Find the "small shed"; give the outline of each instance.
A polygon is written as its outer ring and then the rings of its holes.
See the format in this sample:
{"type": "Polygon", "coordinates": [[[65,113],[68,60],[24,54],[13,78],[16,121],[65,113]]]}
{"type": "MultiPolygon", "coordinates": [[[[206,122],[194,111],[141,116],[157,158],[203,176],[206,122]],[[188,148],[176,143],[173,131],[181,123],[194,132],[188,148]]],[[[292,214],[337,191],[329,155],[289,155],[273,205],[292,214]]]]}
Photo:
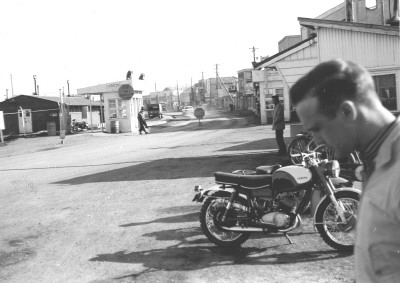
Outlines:
{"type": "Polygon", "coordinates": [[[100,97],[100,101],[104,104],[104,118],[106,126],[106,132],[113,133],[119,133],[138,132],[138,122],[137,117],[140,108],[143,104],[143,89],[140,85],[142,81],[138,80],[135,84],[135,89],[131,78],[126,80],[97,85],[78,89],[77,91],[78,95],[83,95],[91,97],[94,96],[100,97]]]}

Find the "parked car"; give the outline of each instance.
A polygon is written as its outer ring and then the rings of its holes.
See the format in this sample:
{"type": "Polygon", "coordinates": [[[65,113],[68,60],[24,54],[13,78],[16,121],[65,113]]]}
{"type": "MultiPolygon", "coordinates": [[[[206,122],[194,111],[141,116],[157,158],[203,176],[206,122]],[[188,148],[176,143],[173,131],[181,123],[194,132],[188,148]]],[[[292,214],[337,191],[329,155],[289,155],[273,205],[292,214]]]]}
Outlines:
{"type": "Polygon", "coordinates": [[[157,117],[162,118],[163,116],[163,109],[161,105],[162,104],[147,104],[147,109],[148,115],[150,119],[154,117],[157,117]]]}
{"type": "Polygon", "coordinates": [[[193,114],[194,112],[194,108],[191,106],[185,106],[184,108],[183,106],[182,113],[184,115],[193,114]]]}

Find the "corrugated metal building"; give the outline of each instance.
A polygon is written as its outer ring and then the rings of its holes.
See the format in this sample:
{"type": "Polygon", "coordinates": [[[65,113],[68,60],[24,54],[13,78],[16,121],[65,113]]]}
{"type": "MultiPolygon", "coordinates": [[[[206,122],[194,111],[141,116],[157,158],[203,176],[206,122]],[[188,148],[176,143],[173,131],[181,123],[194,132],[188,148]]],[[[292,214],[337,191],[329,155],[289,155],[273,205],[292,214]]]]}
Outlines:
{"type": "MultiPolygon", "coordinates": [[[[319,19],[298,18],[300,25],[308,31],[301,33],[310,36],[297,44],[258,63],[254,64],[254,68],[258,70],[272,68],[278,71],[284,83],[285,114],[290,112],[289,89],[296,81],[319,63],[334,58],[341,58],[359,63],[368,69],[374,78],[378,92],[384,105],[392,111],[398,111],[400,107],[399,91],[400,87],[400,30],[398,26],[381,25],[359,22],[349,22],[319,19]]],[[[371,18],[375,21],[383,21],[389,18],[385,13],[386,9],[380,12],[376,10],[371,18]]],[[[366,10],[365,6],[357,8],[359,12],[357,17],[364,20],[368,20],[368,13],[360,12],[366,10]]],[[[261,110],[262,120],[266,121],[266,112],[261,110]]],[[[339,4],[339,9],[331,11],[337,16],[336,12],[343,11],[339,4]]],[[[263,108],[265,97],[261,96],[260,101],[263,108]]],[[[268,85],[268,81],[263,83],[268,85]]]]}

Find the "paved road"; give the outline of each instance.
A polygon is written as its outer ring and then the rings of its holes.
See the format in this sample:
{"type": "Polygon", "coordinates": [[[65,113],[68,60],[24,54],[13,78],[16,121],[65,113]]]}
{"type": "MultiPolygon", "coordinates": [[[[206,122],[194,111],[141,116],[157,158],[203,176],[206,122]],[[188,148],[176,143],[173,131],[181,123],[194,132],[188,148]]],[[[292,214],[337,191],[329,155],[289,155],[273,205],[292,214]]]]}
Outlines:
{"type": "Polygon", "coordinates": [[[275,150],[274,134],[268,126],[253,125],[244,118],[222,118],[206,120],[200,128],[195,121],[182,121],[152,126],[150,135],[124,134],[114,135],[99,133],[69,136],[62,146],[57,137],[45,137],[13,141],[0,148],[0,282],[251,282],[350,282],[352,265],[351,256],[338,254],[323,243],[308,224],[293,236],[298,245],[288,245],[284,237],[265,238],[254,235],[240,250],[222,250],[209,243],[199,229],[198,216],[200,205],[191,202],[194,184],[212,185],[212,173],[219,170],[230,171],[241,168],[253,168],[259,165],[275,163],[280,161],[270,153],[275,150]],[[325,273],[322,269],[327,262],[325,273]]]}

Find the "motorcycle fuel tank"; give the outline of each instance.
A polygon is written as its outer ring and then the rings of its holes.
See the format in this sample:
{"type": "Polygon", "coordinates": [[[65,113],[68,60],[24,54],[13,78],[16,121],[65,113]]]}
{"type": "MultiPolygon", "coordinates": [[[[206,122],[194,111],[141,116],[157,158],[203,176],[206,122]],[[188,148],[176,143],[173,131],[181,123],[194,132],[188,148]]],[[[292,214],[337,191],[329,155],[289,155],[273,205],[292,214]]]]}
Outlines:
{"type": "Polygon", "coordinates": [[[291,165],[293,166],[287,166],[279,169],[274,172],[272,182],[274,190],[280,192],[286,192],[300,190],[304,188],[312,179],[312,174],[310,170],[306,168],[299,166],[291,165]]]}

